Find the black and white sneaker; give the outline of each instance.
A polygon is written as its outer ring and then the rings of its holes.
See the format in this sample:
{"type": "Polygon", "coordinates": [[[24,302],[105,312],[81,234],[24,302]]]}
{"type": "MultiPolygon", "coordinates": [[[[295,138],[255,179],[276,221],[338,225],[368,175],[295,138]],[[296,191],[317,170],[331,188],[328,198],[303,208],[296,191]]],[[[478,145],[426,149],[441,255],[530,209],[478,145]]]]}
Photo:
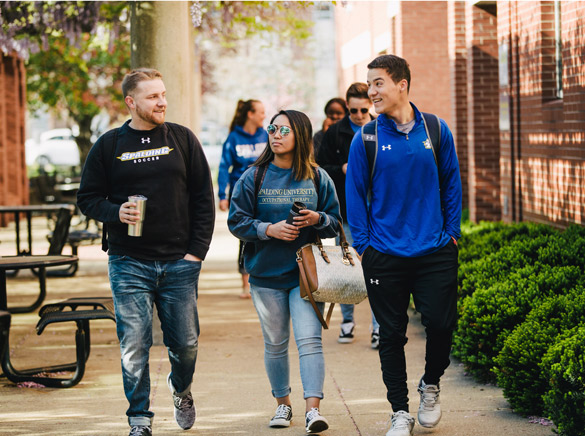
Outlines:
{"type": "Polygon", "coordinates": [[[354,340],[354,333],[355,323],[351,321],[349,322],[345,322],[341,324],[341,329],[340,334],[338,338],[338,342],[341,343],[352,343],[354,340]]]}
{"type": "Polygon", "coordinates": [[[371,335],[371,348],[378,351],[379,347],[380,336],[378,331],[374,331],[371,335]]]}
{"type": "Polygon", "coordinates": [[[279,404],[277,408],[274,416],[271,420],[269,426],[276,428],[289,427],[292,419],[292,410],[291,406],[283,404],[279,404]]]}
{"type": "Polygon", "coordinates": [[[152,434],[151,427],[149,426],[135,425],[137,426],[132,426],[130,431],[129,436],[152,436],[152,434]]]}
{"type": "Polygon", "coordinates": [[[320,413],[318,408],[312,408],[310,411],[306,412],[306,430],[308,434],[312,434],[319,433],[328,429],[329,427],[328,422],[320,413]]]}

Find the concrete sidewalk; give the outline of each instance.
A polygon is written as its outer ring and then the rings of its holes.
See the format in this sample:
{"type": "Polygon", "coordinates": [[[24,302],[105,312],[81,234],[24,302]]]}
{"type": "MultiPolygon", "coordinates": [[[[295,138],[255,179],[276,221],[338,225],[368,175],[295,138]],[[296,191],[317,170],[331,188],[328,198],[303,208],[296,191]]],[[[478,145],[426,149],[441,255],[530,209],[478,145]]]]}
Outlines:
{"type": "MultiPolygon", "coordinates": [[[[201,329],[198,361],[192,390],[198,414],[194,428],[184,433],[174,422],[172,400],[165,381],[170,367],[164,346],[154,346],[151,353],[152,409],[156,414],[153,429],[154,435],[304,435],[304,408],[296,348],[292,343],[290,352],[293,411],[293,425],[287,429],[270,429],[268,422],[275,409],[263,363],[263,345],[259,323],[251,301],[238,299],[241,281],[236,269],[237,241],[228,233],[225,222],[227,214],[219,212],[212,246],[200,277],[199,306],[201,329]]],[[[125,413],[127,406],[122,387],[119,352],[114,323],[100,320],[91,322],[92,349],[83,380],[74,388],[60,389],[16,386],[4,377],[0,378],[0,435],[127,435],[128,429],[125,413]]],[[[340,313],[336,308],[331,329],[323,332],[326,366],[325,397],[321,405],[322,414],[328,418],[331,428],[322,435],[338,436],[363,435],[384,435],[389,427],[389,409],[382,381],[378,354],[370,348],[368,301],[356,306],[356,341],[349,345],[337,344],[340,313]]],[[[499,388],[475,383],[457,362],[453,363],[442,380],[443,419],[436,429],[425,429],[416,425],[414,435],[459,436],[552,436],[552,427],[544,427],[512,413],[499,388]]],[[[41,336],[36,336],[35,327],[39,315],[35,313],[13,315],[9,348],[16,369],[74,361],[74,327],[66,324],[49,326],[41,336]]],[[[109,296],[106,257],[97,246],[80,247],[80,269],[74,278],[48,278],[48,303],[74,296],[109,296]]],[[[416,412],[418,405],[416,386],[424,365],[424,333],[417,315],[412,314],[407,351],[411,412],[416,412]]],[[[8,306],[32,301],[38,289],[37,280],[28,271],[8,280],[8,306]]],[[[0,229],[0,254],[14,254],[13,229],[0,229]]],[[[35,254],[42,254],[46,248],[44,223],[35,221],[35,254]]]]}

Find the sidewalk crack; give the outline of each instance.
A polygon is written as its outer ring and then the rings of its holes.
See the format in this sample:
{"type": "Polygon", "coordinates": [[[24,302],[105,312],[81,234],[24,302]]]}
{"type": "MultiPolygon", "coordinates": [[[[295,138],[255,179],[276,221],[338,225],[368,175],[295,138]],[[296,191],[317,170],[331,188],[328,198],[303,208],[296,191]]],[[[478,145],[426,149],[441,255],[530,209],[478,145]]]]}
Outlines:
{"type": "Polygon", "coordinates": [[[355,428],[358,435],[362,436],[362,434],[351,412],[349,407],[346,402],[341,390],[336,380],[331,371],[328,371],[331,378],[339,395],[346,410],[355,428]]]}

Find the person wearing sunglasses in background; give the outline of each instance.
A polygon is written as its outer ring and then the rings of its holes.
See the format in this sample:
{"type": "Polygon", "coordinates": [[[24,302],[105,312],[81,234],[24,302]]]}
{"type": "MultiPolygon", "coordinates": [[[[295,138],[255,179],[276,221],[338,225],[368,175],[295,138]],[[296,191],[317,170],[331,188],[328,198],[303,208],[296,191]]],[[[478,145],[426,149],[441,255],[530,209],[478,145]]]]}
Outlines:
{"type": "MultiPolygon", "coordinates": [[[[299,273],[295,253],[301,246],[315,241],[317,233],[321,238],[335,237],[341,219],[339,206],[333,182],[324,170],[317,167],[312,154],[312,129],[310,120],[305,114],[292,110],[283,110],[273,117],[268,127],[269,145],[251,168],[245,171],[234,187],[228,220],[229,231],[245,243],[244,262],[250,278],[252,300],[259,317],[265,345],[264,358],[266,370],[277,405],[276,413],[270,421],[270,427],[289,427],[292,419],[290,376],[288,351],[291,319],[298,352],[304,398],[306,402],[305,425],[307,433],[317,433],[328,429],[328,422],[320,413],[319,408],[323,393],[325,370],[322,346],[322,327],[310,302],[300,298],[299,273]],[[290,225],[286,221],[291,207],[296,200],[307,205],[290,225]],[[255,180],[261,181],[257,187],[255,180]]],[[[317,303],[322,312],[324,303],[317,303]]]]}
{"type": "MultiPolygon", "coordinates": [[[[230,132],[223,146],[218,172],[219,210],[227,211],[235,183],[243,173],[260,155],[266,147],[268,136],[263,127],[265,116],[264,104],[257,100],[250,99],[245,101],[239,99],[235,114],[230,126],[230,132]],[[229,185],[229,193],[226,192],[229,185]]],[[[242,277],[242,291],[239,298],[250,298],[248,278],[248,274],[244,268],[241,259],[242,245],[240,241],[238,261],[239,271],[242,277]]]]}
{"type": "Polygon", "coordinates": [[[321,144],[325,133],[329,127],[342,119],[348,112],[345,100],[341,98],[337,97],[329,100],[325,106],[324,110],[326,117],[322,125],[322,129],[315,133],[313,138],[314,156],[317,156],[321,144]]]}
{"type": "MultiPolygon", "coordinates": [[[[356,132],[360,132],[361,127],[375,118],[370,114],[372,103],[368,96],[368,86],[364,83],[357,82],[352,84],[346,92],[346,99],[349,112],[343,119],[329,128],[325,134],[320,148],[316,156],[317,163],[328,172],[334,182],[340,204],[344,230],[349,244],[351,245],[353,241],[347,221],[345,194],[345,185],[348,159],[351,142],[356,132]]],[[[343,319],[338,342],[348,344],[353,342],[355,326],[354,315],[354,305],[348,304],[340,304],[343,319]]],[[[378,349],[379,344],[379,326],[372,311],[371,348],[378,349]]]]}

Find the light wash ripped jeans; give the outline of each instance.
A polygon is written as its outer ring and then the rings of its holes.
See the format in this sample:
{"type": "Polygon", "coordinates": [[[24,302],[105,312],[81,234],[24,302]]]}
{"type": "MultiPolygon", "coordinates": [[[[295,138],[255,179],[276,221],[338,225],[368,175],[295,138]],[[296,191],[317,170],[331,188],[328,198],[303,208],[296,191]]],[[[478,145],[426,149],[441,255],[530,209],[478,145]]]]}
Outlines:
{"type": "Polygon", "coordinates": [[[169,359],[171,364],[171,381],[178,394],[185,394],[189,392],[195,368],[198,348],[199,325],[197,307],[197,289],[201,263],[182,259],[175,261],[157,261],[139,260],[128,256],[110,255],[108,264],[110,281],[115,309],[117,333],[120,343],[123,384],[129,407],[126,413],[130,425],[151,425],[154,413],[149,410],[150,402],[149,351],[152,345],[152,331],[153,305],[156,304],[163,334],[163,341],[168,350],[169,359]]]}
{"type": "MultiPolygon", "coordinates": [[[[273,397],[280,398],[289,395],[291,391],[288,349],[290,334],[290,320],[292,319],[293,331],[299,354],[300,370],[304,398],[314,397],[322,399],[325,373],[325,366],[322,345],[322,328],[311,304],[300,297],[299,287],[288,289],[275,289],[256,286],[250,284],[252,299],[260,320],[265,346],[264,358],[266,371],[271,385],[273,397]]],[[[317,303],[319,309],[323,311],[324,303],[317,303]]]]}

